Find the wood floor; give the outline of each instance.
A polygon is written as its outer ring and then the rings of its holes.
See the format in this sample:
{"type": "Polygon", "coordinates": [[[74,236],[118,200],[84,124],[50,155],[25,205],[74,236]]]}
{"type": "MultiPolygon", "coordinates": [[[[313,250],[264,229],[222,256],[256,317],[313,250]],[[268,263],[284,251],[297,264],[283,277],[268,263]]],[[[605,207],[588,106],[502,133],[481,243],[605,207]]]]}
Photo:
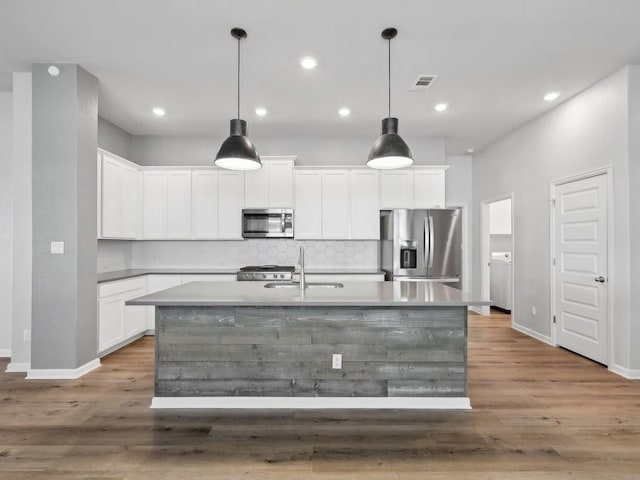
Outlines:
{"type": "MultiPolygon", "coordinates": [[[[607,371],[604,367],[561,349],[552,348],[510,329],[508,315],[496,314],[490,317],[471,316],[469,329],[470,391],[473,411],[152,411],[148,408],[152,393],[152,338],[146,338],[104,359],[102,367],[77,381],[25,381],[20,374],[0,373],[0,480],[45,479],[175,480],[186,479],[333,479],[409,480],[500,479],[640,479],[640,381],[628,381],[607,371]]],[[[7,360],[0,360],[0,370],[4,372],[7,360]]]]}

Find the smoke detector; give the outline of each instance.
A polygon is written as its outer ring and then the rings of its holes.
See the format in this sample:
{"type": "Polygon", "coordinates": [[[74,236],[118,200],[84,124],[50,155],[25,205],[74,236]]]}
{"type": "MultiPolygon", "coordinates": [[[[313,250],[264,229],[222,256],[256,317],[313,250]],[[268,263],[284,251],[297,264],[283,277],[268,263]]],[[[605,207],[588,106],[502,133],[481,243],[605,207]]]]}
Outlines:
{"type": "Polygon", "coordinates": [[[437,79],[437,75],[423,75],[418,76],[415,82],[414,82],[409,90],[412,91],[424,91],[428,89],[433,83],[437,79]]]}

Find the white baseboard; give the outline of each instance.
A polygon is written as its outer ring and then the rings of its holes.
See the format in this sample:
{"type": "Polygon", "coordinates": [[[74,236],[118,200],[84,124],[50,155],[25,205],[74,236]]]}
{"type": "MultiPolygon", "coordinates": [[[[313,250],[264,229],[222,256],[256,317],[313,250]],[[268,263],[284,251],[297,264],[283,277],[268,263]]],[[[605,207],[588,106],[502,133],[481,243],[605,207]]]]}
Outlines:
{"type": "Polygon", "coordinates": [[[25,373],[29,371],[30,367],[30,363],[26,362],[21,363],[15,362],[11,362],[7,365],[6,372],[11,373],[25,373]]]}
{"type": "Polygon", "coordinates": [[[608,367],[610,371],[627,379],[636,380],[640,379],[640,369],[629,369],[615,364],[608,367]]]}
{"type": "Polygon", "coordinates": [[[11,358],[11,349],[0,349],[0,358],[11,358]]]}
{"type": "Polygon", "coordinates": [[[542,342],[552,346],[556,346],[552,342],[550,337],[541,334],[527,327],[513,323],[512,328],[522,333],[532,337],[542,342]]]}
{"type": "Polygon", "coordinates": [[[157,409],[286,409],[462,409],[466,410],[471,409],[470,399],[466,397],[262,397],[223,396],[219,397],[154,397],[150,408],[157,409]]]}
{"type": "Polygon", "coordinates": [[[101,366],[100,359],[95,359],[75,369],[30,369],[28,370],[26,379],[31,380],[37,380],[68,379],[76,379],[81,377],[87,373],[101,366]]]}

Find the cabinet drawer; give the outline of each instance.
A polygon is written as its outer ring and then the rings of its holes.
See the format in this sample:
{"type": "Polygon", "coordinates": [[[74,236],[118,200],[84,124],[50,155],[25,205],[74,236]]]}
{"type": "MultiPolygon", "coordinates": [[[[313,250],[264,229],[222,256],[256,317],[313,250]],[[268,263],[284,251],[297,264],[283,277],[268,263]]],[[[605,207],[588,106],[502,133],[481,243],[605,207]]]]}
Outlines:
{"type": "Polygon", "coordinates": [[[146,277],[143,276],[133,278],[104,283],[98,286],[98,297],[101,298],[107,297],[112,295],[121,294],[129,291],[142,289],[146,290],[146,277]]]}

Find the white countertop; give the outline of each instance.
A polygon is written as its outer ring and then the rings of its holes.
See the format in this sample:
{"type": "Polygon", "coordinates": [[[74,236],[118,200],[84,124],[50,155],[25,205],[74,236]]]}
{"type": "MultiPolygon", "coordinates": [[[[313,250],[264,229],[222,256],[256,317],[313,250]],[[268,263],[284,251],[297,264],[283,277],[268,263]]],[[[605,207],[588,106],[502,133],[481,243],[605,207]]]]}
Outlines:
{"type": "Polygon", "coordinates": [[[391,306],[404,307],[427,306],[453,306],[490,305],[491,301],[477,298],[468,293],[435,282],[387,281],[344,282],[344,288],[307,288],[301,297],[299,289],[272,289],[264,288],[265,282],[192,282],[128,301],[126,305],[189,306],[391,306]]]}

